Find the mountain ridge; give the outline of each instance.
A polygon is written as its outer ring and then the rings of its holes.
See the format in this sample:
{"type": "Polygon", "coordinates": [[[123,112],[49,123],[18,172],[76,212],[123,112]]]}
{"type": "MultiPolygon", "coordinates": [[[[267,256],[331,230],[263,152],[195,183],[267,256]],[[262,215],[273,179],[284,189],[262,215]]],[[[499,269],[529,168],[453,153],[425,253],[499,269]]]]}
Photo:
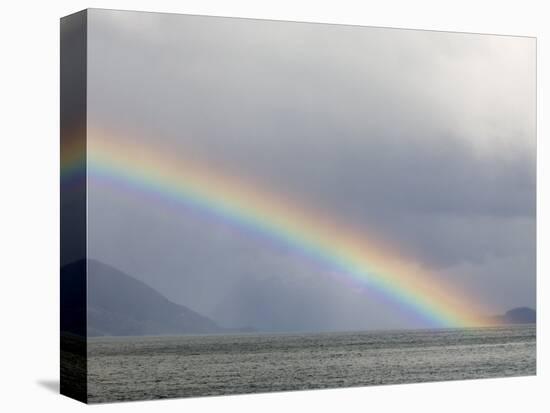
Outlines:
{"type": "MultiPolygon", "coordinates": [[[[61,331],[83,336],[129,336],[250,333],[259,331],[254,328],[224,328],[211,319],[196,312],[186,306],[174,303],[159,292],[145,283],[113,267],[96,260],[83,259],[61,267],[61,287],[64,292],[61,296],[61,331]],[[87,308],[83,307],[82,301],[87,301],[87,308]],[[87,321],[87,329],[82,327],[87,321]]],[[[536,323],[536,311],[527,307],[516,307],[503,314],[487,317],[487,325],[504,325],[536,323]]]]}
{"type": "Polygon", "coordinates": [[[517,307],[507,311],[504,314],[491,317],[491,321],[496,324],[501,325],[526,324],[536,323],[536,312],[534,309],[527,307],[517,307]]]}
{"type": "MultiPolygon", "coordinates": [[[[61,271],[61,284],[75,293],[78,288],[85,288],[85,284],[77,280],[85,274],[87,281],[87,336],[124,336],[201,334],[220,333],[228,331],[212,320],[182,305],[173,303],[156,290],[145,283],[113,267],[95,260],[88,259],[87,262],[83,259],[64,266],[61,271]]],[[[70,332],[74,323],[70,318],[62,322],[61,329],[70,332]]]]}

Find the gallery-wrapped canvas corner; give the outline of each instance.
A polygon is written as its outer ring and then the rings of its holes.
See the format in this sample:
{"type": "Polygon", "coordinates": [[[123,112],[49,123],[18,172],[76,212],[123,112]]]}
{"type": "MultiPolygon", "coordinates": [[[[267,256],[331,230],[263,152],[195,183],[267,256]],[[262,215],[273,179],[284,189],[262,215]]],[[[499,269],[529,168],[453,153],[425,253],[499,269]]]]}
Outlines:
{"type": "Polygon", "coordinates": [[[61,18],[61,393],[89,403],[531,375],[536,374],[536,271],[535,267],[536,117],[535,38],[91,9],[61,18]]]}

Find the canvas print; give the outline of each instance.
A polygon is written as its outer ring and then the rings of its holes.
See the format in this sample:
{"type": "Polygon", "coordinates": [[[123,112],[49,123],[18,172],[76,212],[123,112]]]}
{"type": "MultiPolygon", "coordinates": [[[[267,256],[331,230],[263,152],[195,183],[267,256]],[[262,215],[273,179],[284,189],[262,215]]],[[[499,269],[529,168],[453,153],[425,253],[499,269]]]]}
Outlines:
{"type": "Polygon", "coordinates": [[[533,375],[536,371],[536,39],[525,37],[91,9],[61,19],[61,393],[91,403],[533,375]]]}

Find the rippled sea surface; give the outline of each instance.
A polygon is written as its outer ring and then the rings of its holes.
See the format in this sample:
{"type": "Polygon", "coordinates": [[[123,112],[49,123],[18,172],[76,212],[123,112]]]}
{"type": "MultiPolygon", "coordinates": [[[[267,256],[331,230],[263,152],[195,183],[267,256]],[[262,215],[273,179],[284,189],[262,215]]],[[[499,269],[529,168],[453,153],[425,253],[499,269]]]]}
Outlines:
{"type": "Polygon", "coordinates": [[[89,402],[101,402],[294,390],[481,378],[532,375],[536,373],[536,330],[534,325],[467,329],[301,334],[162,337],[93,338],[88,340],[88,390],[89,402]]]}

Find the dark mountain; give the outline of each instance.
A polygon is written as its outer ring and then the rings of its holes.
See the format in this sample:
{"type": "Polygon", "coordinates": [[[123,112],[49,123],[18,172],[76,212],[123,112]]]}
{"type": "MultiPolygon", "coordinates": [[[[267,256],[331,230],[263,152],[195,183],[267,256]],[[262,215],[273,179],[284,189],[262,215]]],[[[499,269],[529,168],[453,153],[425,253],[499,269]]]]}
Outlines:
{"type": "MultiPolygon", "coordinates": [[[[158,292],[144,283],[112,267],[94,260],[88,260],[87,276],[88,298],[87,312],[88,336],[107,335],[111,336],[130,335],[171,335],[217,333],[226,331],[211,320],[184,306],[173,303],[158,292]]],[[[82,274],[86,274],[86,260],[81,260],[61,268],[61,287],[73,291],[78,297],[78,291],[84,287],[82,282],[78,281],[82,279],[82,274]]],[[[62,330],[79,333],[73,330],[75,323],[69,316],[62,320],[62,330]]],[[[82,310],[78,308],[74,315],[80,317],[82,310]]],[[[66,301],[65,310],[72,310],[66,306],[72,303],[66,301]]]]}
{"type": "Polygon", "coordinates": [[[536,311],[530,308],[526,307],[519,307],[508,311],[503,315],[496,316],[492,319],[498,324],[523,324],[536,323],[536,311]]]}

